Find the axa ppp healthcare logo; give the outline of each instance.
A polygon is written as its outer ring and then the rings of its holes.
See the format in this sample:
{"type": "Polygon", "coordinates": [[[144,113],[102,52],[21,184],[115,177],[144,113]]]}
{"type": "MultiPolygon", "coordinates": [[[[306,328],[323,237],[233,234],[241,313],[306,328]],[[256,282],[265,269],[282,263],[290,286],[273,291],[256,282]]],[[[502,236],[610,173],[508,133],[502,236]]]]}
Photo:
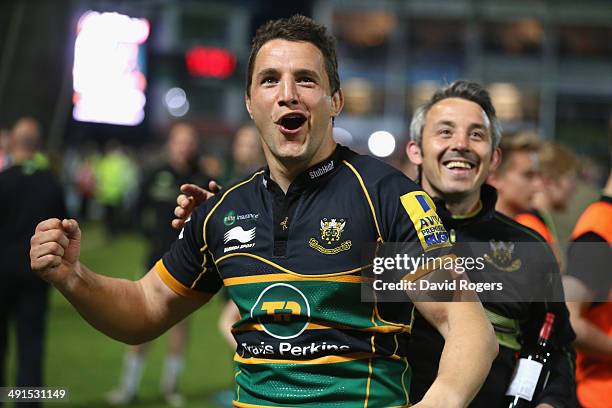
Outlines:
{"type": "Polygon", "coordinates": [[[276,283],[264,289],[251,309],[251,317],[257,320],[261,325],[264,331],[273,337],[279,339],[291,339],[300,335],[306,328],[310,319],[310,307],[307,299],[303,293],[294,286],[284,283],[276,283]]]}

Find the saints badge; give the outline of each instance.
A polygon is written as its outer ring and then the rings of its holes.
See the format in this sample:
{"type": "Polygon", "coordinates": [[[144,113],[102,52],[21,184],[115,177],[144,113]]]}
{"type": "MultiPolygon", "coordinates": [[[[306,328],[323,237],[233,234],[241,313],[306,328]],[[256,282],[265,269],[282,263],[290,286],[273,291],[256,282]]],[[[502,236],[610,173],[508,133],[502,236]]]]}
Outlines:
{"type": "Polygon", "coordinates": [[[345,219],[327,218],[323,218],[320,222],[320,241],[313,237],[309,241],[309,246],[314,249],[326,255],[333,255],[350,249],[352,245],[351,239],[340,243],[341,237],[347,222],[345,219]]]}
{"type": "Polygon", "coordinates": [[[522,263],[521,259],[512,259],[513,255],[515,244],[510,242],[506,242],[490,240],[491,254],[484,254],[485,261],[497,269],[506,272],[513,272],[517,270],[521,267],[522,263]]]}

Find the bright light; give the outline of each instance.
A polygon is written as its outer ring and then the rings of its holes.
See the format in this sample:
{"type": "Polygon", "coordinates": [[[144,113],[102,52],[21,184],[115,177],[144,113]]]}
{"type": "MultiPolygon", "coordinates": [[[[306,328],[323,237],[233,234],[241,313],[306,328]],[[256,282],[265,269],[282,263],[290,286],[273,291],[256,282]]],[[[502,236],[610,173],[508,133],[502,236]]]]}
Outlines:
{"type": "Polygon", "coordinates": [[[179,108],[184,105],[187,100],[185,91],[183,89],[174,87],[168,90],[165,96],[165,102],[168,108],[175,109],[179,108]]]}
{"type": "Polygon", "coordinates": [[[377,131],[371,134],[368,140],[368,147],[371,152],[376,156],[381,157],[387,157],[391,155],[395,150],[396,142],[394,136],[390,133],[386,131],[377,131]]]}
{"type": "Polygon", "coordinates": [[[345,129],[343,128],[338,127],[334,127],[333,130],[333,138],[336,142],[341,144],[345,146],[351,146],[353,142],[353,137],[351,133],[345,129]]]}
{"type": "Polygon", "coordinates": [[[146,101],[145,92],[147,81],[142,69],[142,54],[138,46],[145,42],[149,35],[149,22],[145,19],[134,18],[116,13],[102,13],[87,11],[80,19],[77,26],[73,72],[74,105],[73,118],[80,121],[127,125],[138,125],[144,118],[144,108],[146,101]]]}
{"type": "Polygon", "coordinates": [[[210,77],[224,79],[229,77],[234,73],[236,66],[236,58],[231,52],[225,49],[219,48],[204,47],[198,46],[187,51],[186,56],[186,65],[189,73],[194,76],[210,77]]]}
{"type": "Polygon", "coordinates": [[[165,96],[164,101],[169,112],[171,116],[177,117],[181,117],[185,115],[189,110],[189,103],[185,92],[183,89],[174,87],[168,90],[165,96]]]}

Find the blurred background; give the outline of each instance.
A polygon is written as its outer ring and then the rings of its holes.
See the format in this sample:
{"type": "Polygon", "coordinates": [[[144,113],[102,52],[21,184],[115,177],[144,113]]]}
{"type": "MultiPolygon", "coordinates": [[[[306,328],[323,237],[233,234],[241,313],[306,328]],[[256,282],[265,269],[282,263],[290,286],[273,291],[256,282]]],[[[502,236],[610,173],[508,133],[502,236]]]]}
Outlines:
{"type": "MultiPolygon", "coordinates": [[[[340,76],[347,105],[336,123],[335,138],[344,145],[402,166],[412,112],[439,86],[464,77],[486,84],[506,133],[534,132],[542,139],[562,142],[580,157],[580,183],[567,212],[555,215],[562,247],[578,215],[597,195],[610,170],[609,129],[612,112],[612,2],[608,0],[503,1],[497,0],[412,0],[394,1],[338,0],[293,2],[257,0],[209,1],[133,0],[127,1],[5,0],[0,3],[0,128],[8,131],[19,118],[29,115],[41,122],[43,149],[64,187],[69,212],[85,222],[86,245],[82,258],[95,270],[110,270],[116,276],[137,278],[143,269],[147,242],[136,231],[138,189],[146,169],[164,157],[163,147],[171,125],[180,120],[193,124],[199,136],[198,165],[205,176],[226,182],[249,166],[238,167],[240,161],[262,162],[232,146],[238,129],[249,119],[243,102],[246,67],[251,38],[256,28],[267,20],[302,13],[328,26],[337,39],[340,76]],[[119,235],[107,235],[104,226],[105,203],[99,196],[99,161],[110,152],[122,153],[119,235]]],[[[70,387],[74,406],[105,406],[103,394],[117,382],[123,347],[91,330],[64,300],[53,294],[45,372],[48,385],[70,387]]],[[[217,335],[216,320],[221,305],[216,303],[196,315],[182,387],[191,405],[215,406],[210,396],[232,383],[231,351],[217,335]]],[[[165,406],[157,397],[157,373],[163,353],[156,347],[144,377],[142,406],[165,406]]]]}

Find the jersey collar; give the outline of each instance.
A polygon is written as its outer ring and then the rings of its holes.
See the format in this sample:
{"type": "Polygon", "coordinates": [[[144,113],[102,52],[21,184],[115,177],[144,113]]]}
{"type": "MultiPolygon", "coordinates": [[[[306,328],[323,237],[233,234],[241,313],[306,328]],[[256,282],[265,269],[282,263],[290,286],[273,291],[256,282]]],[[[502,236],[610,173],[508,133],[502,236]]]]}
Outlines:
{"type": "MultiPolygon", "coordinates": [[[[338,170],[348,150],[345,146],[337,145],[333,153],[328,158],[310,167],[303,172],[290,184],[288,192],[302,191],[308,187],[322,183],[334,175],[338,170]]],[[[282,191],[276,182],[271,179],[269,167],[266,167],[264,172],[263,185],[270,191],[275,192],[282,191]]]]}

